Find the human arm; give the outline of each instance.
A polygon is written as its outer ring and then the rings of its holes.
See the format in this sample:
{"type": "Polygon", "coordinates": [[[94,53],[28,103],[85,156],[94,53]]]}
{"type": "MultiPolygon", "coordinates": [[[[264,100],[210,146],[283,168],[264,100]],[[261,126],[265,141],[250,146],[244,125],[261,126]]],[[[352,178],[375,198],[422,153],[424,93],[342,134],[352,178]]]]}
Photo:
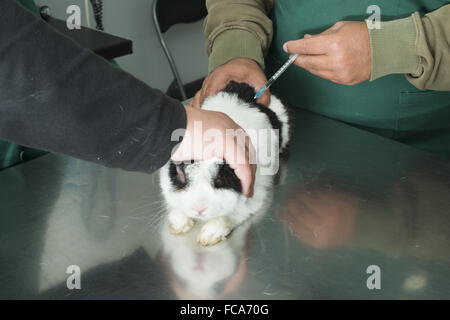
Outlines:
{"type": "Polygon", "coordinates": [[[173,146],[178,142],[170,142],[171,131],[179,127],[186,128],[186,115],[182,104],[149,87],[129,74],[113,66],[107,61],[55,31],[43,21],[37,18],[14,1],[8,0],[0,2],[0,138],[39,149],[68,155],[109,166],[136,171],[151,172],[163,165],[169,159],[173,146]]]}
{"type": "MultiPolygon", "coordinates": [[[[273,33],[272,23],[268,15],[273,6],[273,0],[245,0],[238,2],[230,0],[206,0],[208,14],[204,26],[204,31],[207,41],[207,52],[209,56],[209,74],[200,90],[191,104],[198,108],[205,98],[224,88],[229,81],[246,82],[256,88],[262,87],[267,80],[264,74],[264,55],[269,48],[273,33]]],[[[268,106],[270,100],[270,95],[268,90],[257,101],[268,106]]]]}
{"type": "Polygon", "coordinates": [[[296,64],[314,74],[340,84],[351,85],[369,80],[373,81],[385,75],[398,73],[405,74],[407,79],[415,86],[420,89],[443,90],[450,90],[450,19],[450,5],[446,5],[428,14],[422,19],[417,12],[406,18],[381,23],[381,28],[368,28],[365,22],[349,21],[340,21],[320,34],[314,35],[305,35],[304,39],[289,41],[284,45],[285,51],[292,54],[298,53],[302,55],[296,60],[296,64]]]}
{"type": "Polygon", "coordinates": [[[422,89],[449,91],[450,87],[450,3],[436,10],[426,14],[422,19],[416,11],[408,18],[381,23],[381,30],[373,29],[369,30],[372,46],[372,55],[373,59],[371,81],[387,74],[396,73],[402,73],[406,75],[407,80],[417,88],[422,89]]]}
{"type": "MultiPolygon", "coordinates": [[[[220,123],[205,116],[206,111],[191,112],[179,102],[152,88],[98,56],[57,32],[12,0],[1,0],[0,5],[0,138],[23,145],[66,155],[112,167],[151,173],[167,162],[175,149],[179,153],[183,151],[189,156],[196,156],[199,160],[213,156],[224,158],[235,170],[243,185],[243,189],[251,193],[253,166],[250,166],[247,155],[239,164],[217,145],[212,154],[193,155],[186,151],[204,142],[201,137],[180,142],[172,139],[173,130],[189,128],[195,120],[205,121],[205,125],[222,130],[237,125],[225,115],[220,123]]],[[[242,147],[236,154],[243,154],[242,147]]]]}

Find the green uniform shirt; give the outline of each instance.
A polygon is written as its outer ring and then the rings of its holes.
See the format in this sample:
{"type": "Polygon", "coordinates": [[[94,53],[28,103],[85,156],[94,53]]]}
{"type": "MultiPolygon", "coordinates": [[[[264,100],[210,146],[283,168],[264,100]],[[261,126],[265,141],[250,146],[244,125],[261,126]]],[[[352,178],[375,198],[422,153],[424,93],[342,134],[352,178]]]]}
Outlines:
{"type": "MultiPolygon", "coordinates": [[[[307,109],[325,116],[342,121],[414,146],[418,148],[450,157],[450,92],[423,90],[419,90],[406,80],[404,75],[396,74],[389,75],[371,82],[366,82],[351,86],[340,85],[316,76],[301,68],[291,67],[274,84],[271,90],[284,99],[291,105],[307,109]]],[[[283,51],[282,46],[286,41],[302,38],[305,33],[318,34],[340,20],[352,20],[361,21],[367,18],[366,8],[374,3],[368,0],[340,1],[338,5],[331,6],[329,1],[324,0],[308,1],[286,0],[276,0],[272,14],[274,36],[266,62],[267,76],[272,75],[288,58],[288,54],[283,51]]],[[[383,19],[401,19],[416,11],[423,13],[435,10],[444,4],[439,0],[417,1],[413,0],[397,2],[386,0],[377,2],[381,9],[383,19]]]]}

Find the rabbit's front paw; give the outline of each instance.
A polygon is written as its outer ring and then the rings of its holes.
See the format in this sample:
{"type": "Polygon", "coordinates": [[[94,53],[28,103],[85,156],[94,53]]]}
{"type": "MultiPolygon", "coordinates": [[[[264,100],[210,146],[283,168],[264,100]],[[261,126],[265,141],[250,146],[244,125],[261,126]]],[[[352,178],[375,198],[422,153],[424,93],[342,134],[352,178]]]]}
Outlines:
{"type": "Polygon", "coordinates": [[[227,235],[231,232],[231,228],[229,224],[225,218],[219,217],[220,218],[215,218],[207,222],[202,228],[197,238],[198,243],[203,246],[210,246],[218,243],[223,240],[225,240],[227,235]]]}
{"type": "Polygon", "coordinates": [[[169,215],[169,219],[170,233],[176,235],[181,235],[186,233],[191,230],[194,225],[194,224],[193,220],[188,217],[184,214],[180,212],[174,211],[172,211],[169,215]]]}

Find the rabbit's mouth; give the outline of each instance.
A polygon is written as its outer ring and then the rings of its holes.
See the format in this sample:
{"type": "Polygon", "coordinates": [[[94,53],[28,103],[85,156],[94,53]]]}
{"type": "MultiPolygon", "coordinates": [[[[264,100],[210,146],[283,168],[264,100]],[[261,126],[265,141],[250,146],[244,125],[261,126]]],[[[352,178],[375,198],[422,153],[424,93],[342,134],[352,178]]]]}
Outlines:
{"type": "Polygon", "coordinates": [[[206,221],[215,218],[229,215],[232,212],[228,210],[223,210],[219,209],[215,210],[209,209],[207,209],[199,213],[198,211],[192,210],[186,215],[190,217],[190,218],[202,221],[206,221]]]}

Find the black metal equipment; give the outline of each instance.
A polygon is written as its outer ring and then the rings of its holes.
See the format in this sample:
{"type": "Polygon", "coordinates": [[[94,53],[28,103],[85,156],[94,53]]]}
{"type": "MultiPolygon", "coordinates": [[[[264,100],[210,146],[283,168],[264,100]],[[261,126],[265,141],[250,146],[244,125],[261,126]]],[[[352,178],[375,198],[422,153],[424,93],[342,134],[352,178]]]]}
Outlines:
{"type": "Polygon", "coordinates": [[[102,31],[104,31],[103,20],[103,0],[90,0],[91,4],[93,8],[94,16],[96,23],[96,29],[102,31]]]}
{"type": "Polygon", "coordinates": [[[167,93],[175,98],[183,101],[192,96],[201,86],[203,78],[189,84],[184,85],[181,80],[177,67],[170,51],[164,39],[163,34],[172,26],[179,23],[192,23],[200,20],[207,16],[206,4],[206,0],[164,0],[162,1],[154,0],[152,9],[153,13],[153,19],[156,31],[160,42],[168,61],[175,79],[174,82],[178,88],[179,95],[171,94],[169,92],[173,85],[170,86],[167,93]]]}

